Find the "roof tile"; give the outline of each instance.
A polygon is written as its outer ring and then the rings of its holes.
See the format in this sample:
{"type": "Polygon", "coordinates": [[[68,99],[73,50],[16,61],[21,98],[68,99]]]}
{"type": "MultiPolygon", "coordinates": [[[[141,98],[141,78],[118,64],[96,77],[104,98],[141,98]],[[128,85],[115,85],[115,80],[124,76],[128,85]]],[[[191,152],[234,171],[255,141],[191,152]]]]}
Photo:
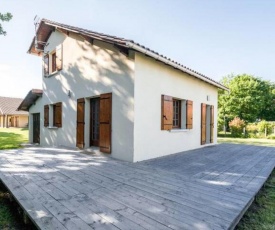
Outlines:
{"type": "Polygon", "coordinates": [[[0,114],[3,115],[27,115],[28,113],[29,112],[21,111],[17,111],[17,109],[20,104],[20,103],[24,100],[20,98],[2,97],[0,95],[0,114]]]}

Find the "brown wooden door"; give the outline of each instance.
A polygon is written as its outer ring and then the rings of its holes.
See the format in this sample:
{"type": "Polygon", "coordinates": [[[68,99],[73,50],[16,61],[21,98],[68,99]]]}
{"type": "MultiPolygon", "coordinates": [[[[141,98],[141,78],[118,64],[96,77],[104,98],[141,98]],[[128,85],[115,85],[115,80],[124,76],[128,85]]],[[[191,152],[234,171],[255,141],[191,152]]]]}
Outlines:
{"type": "Polygon", "coordinates": [[[33,115],[33,143],[40,143],[40,113],[36,113],[34,114],[33,115]]]}
{"type": "Polygon", "coordinates": [[[85,143],[84,142],[84,137],[85,119],[85,99],[83,98],[81,98],[77,100],[77,126],[76,131],[77,135],[76,142],[76,146],[79,148],[84,148],[85,143]]]}
{"type": "Polygon", "coordinates": [[[111,153],[111,130],[112,110],[112,94],[110,93],[106,93],[108,94],[101,94],[100,97],[100,122],[99,137],[99,141],[100,151],[103,152],[107,153],[111,153]]]}
{"type": "Polygon", "coordinates": [[[210,107],[210,143],[213,143],[214,135],[214,107],[212,104],[210,107]]]}
{"type": "Polygon", "coordinates": [[[206,142],[206,104],[202,103],[201,106],[201,145],[204,145],[206,142]]]}
{"type": "Polygon", "coordinates": [[[94,98],[90,100],[90,146],[99,146],[99,114],[100,108],[100,98],[94,98]]]}

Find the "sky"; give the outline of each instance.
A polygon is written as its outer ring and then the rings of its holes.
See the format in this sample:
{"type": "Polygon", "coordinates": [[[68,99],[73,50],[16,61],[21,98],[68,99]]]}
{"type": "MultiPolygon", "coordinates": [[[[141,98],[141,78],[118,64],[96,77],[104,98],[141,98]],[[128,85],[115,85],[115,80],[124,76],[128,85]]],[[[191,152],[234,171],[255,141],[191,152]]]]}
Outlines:
{"type": "Polygon", "coordinates": [[[7,32],[7,36],[0,36],[0,96],[17,97],[24,98],[31,88],[42,88],[42,65],[41,58],[27,53],[35,32],[34,23],[34,17],[44,18],[58,22],[120,37],[131,39],[211,78],[218,81],[224,76],[231,74],[250,74],[266,80],[275,81],[275,1],[271,0],[206,0],[82,0],[0,0],[0,13],[11,12],[14,18],[9,22],[1,23],[7,32]]]}

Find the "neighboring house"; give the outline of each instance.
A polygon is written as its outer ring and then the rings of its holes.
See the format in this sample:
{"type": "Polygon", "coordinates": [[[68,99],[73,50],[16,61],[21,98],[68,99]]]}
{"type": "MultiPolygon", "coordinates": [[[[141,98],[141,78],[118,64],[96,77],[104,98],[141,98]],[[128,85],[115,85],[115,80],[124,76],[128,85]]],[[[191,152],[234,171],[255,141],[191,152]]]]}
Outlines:
{"type": "Polygon", "coordinates": [[[17,111],[17,109],[20,104],[20,103],[24,100],[20,98],[2,97],[0,95],[0,127],[7,127],[5,128],[12,127],[18,127],[22,128],[28,126],[28,112],[24,111],[17,111]]]}
{"type": "Polygon", "coordinates": [[[43,93],[38,94],[30,92],[19,108],[30,112],[30,141],[39,142],[38,133],[40,133],[40,145],[45,146],[63,146],[84,148],[99,147],[101,152],[110,153],[112,157],[133,162],[149,159],[217,143],[217,96],[218,88],[228,90],[225,86],[203,75],[165,57],[132,41],[42,19],[28,52],[41,57],[43,61],[43,93]]]}

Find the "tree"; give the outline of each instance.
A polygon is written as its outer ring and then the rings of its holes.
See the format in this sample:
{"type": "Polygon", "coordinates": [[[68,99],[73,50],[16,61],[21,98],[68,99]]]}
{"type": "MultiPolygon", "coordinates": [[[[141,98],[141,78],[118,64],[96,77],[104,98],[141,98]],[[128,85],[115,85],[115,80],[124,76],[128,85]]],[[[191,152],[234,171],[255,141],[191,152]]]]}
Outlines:
{"type": "MultiPolygon", "coordinates": [[[[6,13],[4,14],[0,13],[0,21],[5,22],[5,21],[7,22],[11,20],[13,16],[12,15],[11,13],[6,13]]],[[[0,24],[0,35],[4,35],[5,36],[7,34],[5,30],[4,32],[4,30],[1,23],[0,24]]]]}
{"type": "Polygon", "coordinates": [[[219,123],[220,125],[224,123],[224,118],[227,117],[226,123],[227,123],[237,117],[246,121],[247,122],[254,122],[258,119],[275,120],[275,85],[268,81],[264,81],[260,78],[245,74],[241,75],[236,76],[232,75],[224,77],[220,82],[230,89],[230,93],[223,90],[219,90],[219,99],[218,103],[219,107],[219,123]]]}

